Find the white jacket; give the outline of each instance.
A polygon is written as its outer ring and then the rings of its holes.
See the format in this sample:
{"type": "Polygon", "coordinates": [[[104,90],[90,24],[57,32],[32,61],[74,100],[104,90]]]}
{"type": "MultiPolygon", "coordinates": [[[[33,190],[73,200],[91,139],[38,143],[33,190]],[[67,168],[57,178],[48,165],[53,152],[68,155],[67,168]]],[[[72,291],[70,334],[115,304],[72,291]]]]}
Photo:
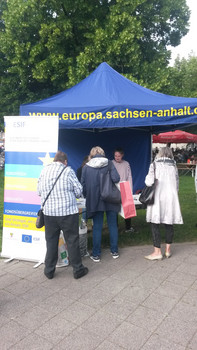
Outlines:
{"type": "MultiPolygon", "coordinates": [[[[166,158],[159,158],[155,160],[155,176],[158,182],[155,192],[155,200],[153,205],[147,206],[146,221],[157,224],[163,223],[164,224],[183,224],[178,195],[178,171],[175,163],[172,159],[166,158]]],[[[145,179],[145,184],[150,187],[154,182],[154,168],[153,164],[151,164],[147,175],[145,179]]]]}

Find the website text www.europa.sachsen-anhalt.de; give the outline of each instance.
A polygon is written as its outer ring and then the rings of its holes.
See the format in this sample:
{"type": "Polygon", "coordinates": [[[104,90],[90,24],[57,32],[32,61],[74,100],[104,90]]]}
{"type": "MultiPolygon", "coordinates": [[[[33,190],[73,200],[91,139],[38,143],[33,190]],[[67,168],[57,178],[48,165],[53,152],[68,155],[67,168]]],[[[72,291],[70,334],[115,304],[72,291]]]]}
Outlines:
{"type": "MultiPolygon", "coordinates": [[[[64,113],[60,116],[60,120],[87,120],[90,122],[96,119],[129,119],[133,118],[135,119],[139,118],[164,117],[180,116],[197,115],[197,107],[193,109],[193,111],[192,112],[191,107],[185,106],[182,108],[178,108],[176,109],[172,107],[168,109],[160,109],[154,112],[155,111],[149,110],[145,110],[137,111],[139,110],[129,111],[131,110],[127,109],[124,111],[107,111],[103,116],[102,112],[93,113],[95,112],[88,112],[90,113],[84,112],[64,113]]],[[[57,113],[30,113],[31,116],[59,116],[59,114],[57,113]]]]}

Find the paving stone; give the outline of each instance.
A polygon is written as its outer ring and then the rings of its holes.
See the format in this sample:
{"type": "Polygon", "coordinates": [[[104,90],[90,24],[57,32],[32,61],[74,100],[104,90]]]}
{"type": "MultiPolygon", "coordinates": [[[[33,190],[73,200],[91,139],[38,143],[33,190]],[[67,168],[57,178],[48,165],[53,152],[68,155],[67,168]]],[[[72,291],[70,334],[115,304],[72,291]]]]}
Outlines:
{"type": "Polygon", "coordinates": [[[102,276],[106,278],[112,275],[120,269],[120,266],[118,266],[118,263],[114,258],[113,261],[108,262],[107,263],[101,255],[101,261],[96,263],[91,260],[91,265],[92,263],[90,270],[93,274],[98,273],[102,278],[102,276]]]}
{"type": "Polygon", "coordinates": [[[73,305],[68,306],[65,311],[62,311],[59,315],[60,318],[64,318],[75,324],[80,325],[95,313],[97,310],[87,305],[85,305],[77,301],[71,304],[73,305]]]}
{"type": "Polygon", "coordinates": [[[156,333],[160,335],[160,336],[172,341],[183,346],[186,346],[189,341],[192,340],[193,337],[196,332],[196,322],[190,322],[189,324],[181,319],[176,319],[170,316],[164,319],[157,329],[156,333]]]}
{"type": "Polygon", "coordinates": [[[153,334],[142,347],[141,350],[186,350],[185,346],[180,345],[173,342],[170,340],[169,342],[167,339],[156,334],[153,334]]]}
{"type": "Polygon", "coordinates": [[[100,350],[107,350],[105,349],[110,350],[123,350],[126,348],[121,347],[116,344],[112,343],[108,341],[105,341],[95,349],[100,350]]]}
{"type": "Polygon", "coordinates": [[[27,262],[26,261],[26,265],[23,261],[20,265],[20,262],[19,264],[15,264],[12,269],[11,271],[14,275],[19,277],[21,278],[25,278],[31,274],[33,273],[33,266],[32,262],[31,264],[27,262]]]}
{"type": "Polygon", "coordinates": [[[84,258],[82,263],[90,269],[88,275],[76,281],[73,277],[73,271],[71,266],[57,269],[54,278],[49,280],[43,275],[44,263],[34,269],[35,263],[31,262],[15,260],[6,264],[0,258],[0,350],[7,350],[59,350],[84,350],[109,350],[124,350],[128,349],[141,350],[197,350],[197,307],[196,303],[197,285],[197,277],[196,270],[197,254],[196,243],[173,244],[172,257],[158,262],[150,262],[143,258],[151,251],[152,246],[128,247],[120,249],[120,259],[113,260],[108,249],[103,250],[101,263],[95,264],[90,258],[84,258]]]}
{"type": "Polygon", "coordinates": [[[180,285],[178,285],[170,281],[167,280],[165,281],[154,291],[158,294],[173,298],[179,300],[186,292],[188,288],[184,286],[180,285]]]}
{"type": "MultiPolygon", "coordinates": [[[[1,268],[3,271],[9,273],[7,272],[11,272],[14,268],[15,269],[16,266],[14,265],[22,266],[22,262],[16,259],[10,260],[12,261],[7,262],[7,259],[1,259],[0,261],[2,262],[1,267],[1,268]]],[[[27,263],[26,261],[25,264],[27,263]]]]}
{"type": "Polygon", "coordinates": [[[42,284],[40,283],[48,282],[48,280],[47,280],[45,275],[44,274],[44,265],[42,266],[37,267],[39,268],[31,269],[33,270],[32,273],[27,276],[26,279],[37,284],[42,284]]]}
{"type": "Polygon", "coordinates": [[[191,288],[192,289],[193,289],[197,290],[197,278],[192,285],[191,288]]]}
{"type": "Polygon", "coordinates": [[[144,306],[157,311],[158,313],[167,314],[176,304],[176,300],[169,297],[164,296],[156,293],[152,293],[143,303],[143,307],[144,306]]]}
{"type": "Polygon", "coordinates": [[[101,342],[100,335],[96,334],[81,328],[82,327],[79,327],[73,331],[53,348],[55,350],[88,350],[92,350],[96,349],[101,342]]]}
{"type": "Polygon", "coordinates": [[[107,340],[112,342],[118,345],[118,346],[122,346],[124,349],[135,350],[141,349],[142,345],[145,343],[152,333],[147,330],[141,328],[124,321],[115,331],[111,333],[107,340]]]}
{"type": "Polygon", "coordinates": [[[4,315],[0,307],[0,316],[1,314],[0,321],[0,327],[4,325],[10,321],[9,318],[4,315]]]}
{"type": "Polygon", "coordinates": [[[176,283],[176,284],[181,285],[187,287],[191,287],[194,282],[195,282],[196,278],[197,277],[193,276],[192,275],[177,271],[174,271],[173,273],[168,276],[166,280],[176,283]]]}
{"type": "Polygon", "coordinates": [[[34,306],[29,300],[25,301],[20,297],[16,296],[16,297],[13,296],[11,300],[10,298],[10,301],[6,303],[2,306],[2,314],[10,319],[14,319],[23,313],[32,309],[34,306]]]}
{"type": "Polygon", "coordinates": [[[184,295],[182,299],[182,301],[191,305],[194,307],[197,307],[197,290],[193,289],[191,289],[187,291],[184,295]]]}
{"type": "Polygon", "coordinates": [[[126,297],[124,298],[122,297],[118,294],[110,301],[102,307],[102,311],[109,313],[113,315],[117,315],[123,320],[125,320],[136,308],[136,304],[131,301],[126,297]]]}
{"type": "Polygon", "coordinates": [[[114,328],[115,329],[121,324],[122,320],[119,316],[120,315],[114,314],[112,315],[104,312],[103,310],[100,310],[93,314],[95,315],[90,316],[88,320],[87,320],[83,323],[82,328],[86,329],[88,332],[88,330],[93,333],[98,334],[100,335],[100,339],[104,339],[113,332],[114,328]]]}
{"type": "Polygon", "coordinates": [[[117,279],[121,281],[124,281],[131,282],[139,275],[139,271],[134,268],[135,267],[131,265],[133,264],[129,264],[118,270],[114,271],[113,275],[112,276],[117,279]]]}
{"type": "Polygon", "coordinates": [[[20,280],[20,278],[19,277],[14,275],[15,274],[7,273],[9,274],[5,273],[0,276],[0,290],[7,287],[8,286],[13,284],[20,280]]]}
{"type": "MultiPolygon", "coordinates": [[[[92,290],[93,286],[91,286],[91,289],[89,283],[86,282],[86,284],[77,283],[78,279],[75,284],[75,281],[66,286],[65,288],[61,289],[61,293],[69,299],[74,300],[79,300],[83,295],[87,296],[85,295],[89,294],[90,290],[92,290]]],[[[80,282],[80,279],[79,280],[80,282]]]]}
{"type": "Polygon", "coordinates": [[[124,288],[124,290],[120,291],[119,295],[123,298],[125,297],[131,301],[132,303],[139,304],[143,302],[150,294],[150,291],[135,285],[135,282],[134,284],[130,284],[130,285],[124,288]]]}
{"type": "Polygon", "coordinates": [[[0,290],[0,308],[3,308],[4,307],[6,303],[8,303],[14,299],[14,295],[9,292],[5,290],[0,290]]]}
{"type": "Polygon", "coordinates": [[[148,330],[152,332],[156,331],[155,330],[159,325],[165,317],[165,315],[161,313],[159,313],[153,309],[149,309],[149,308],[143,306],[139,306],[126,320],[126,322],[128,322],[132,324],[143,328],[148,330]]]}
{"type": "Polygon", "coordinates": [[[196,266],[197,264],[197,253],[196,255],[192,254],[193,255],[188,256],[186,261],[188,265],[192,265],[196,266]]]}
{"type": "Polygon", "coordinates": [[[170,316],[175,318],[179,320],[180,319],[183,321],[188,322],[188,327],[190,322],[196,322],[197,318],[197,308],[196,308],[189,304],[181,301],[173,308],[170,313],[170,316]]]}
{"type": "MultiPolygon", "coordinates": [[[[48,289],[43,287],[41,286],[43,285],[39,285],[23,294],[21,297],[25,300],[29,301],[34,304],[37,304],[51,295],[54,294],[54,290],[53,290],[49,288],[48,289]]],[[[50,282],[52,280],[49,280],[49,284],[50,282]]]]}
{"type": "Polygon", "coordinates": [[[157,275],[147,275],[143,273],[142,275],[138,277],[133,281],[134,285],[144,289],[148,291],[150,293],[154,291],[159,287],[162,282],[157,279],[156,276],[157,275]]]}
{"type": "Polygon", "coordinates": [[[18,295],[24,294],[27,291],[34,288],[35,286],[35,284],[29,281],[24,279],[20,279],[14,283],[4,288],[8,291],[13,294],[18,295]]]}
{"type": "Polygon", "coordinates": [[[115,295],[125,288],[129,284],[128,280],[121,281],[113,277],[110,277],[106,279],[98,284],[97,283],[97,288],[98,288],[102,290],[107,291],[114,295],[115,295]]]}
{"type": "Polygon", "coordinates": [[[32,350],[51,350],[53,349],[53,345],[45,339],[37,334],[33,333],[32,333],[18,343],[11,347],[10,350],[27,350],[25,349],[32,350]]]}
{"type": "Polygon", "coordinates": [[[35,330],[35,333],[41,336],[53,344],[56,344],[66,337],[65,336],[70,334],[76,327],[77,326],[64,318],[62,318],[58,315],[45,322],[39,327],[35,330]]]}
{"type": "Polygon", "coordinates": [[[48,311],[49,312],[54,316],[62,312],[68,308],[73,302],[74,304],[74,299],[68,298],[69,297],[62,294],[62,293],[58,291],[58,292],[41,301],[38,305],[41,308],[48,311]]]}
{"type": "Polygon", "coordinates": [[[197,332],[192,339],[190,341],[187,346],[187,349],[190,350],[196,350],[197,348],[197,332]]]}
{"type": "MultiPolygon", "coordinates": [[[[157,279],[161,282],[162,282],[167,278],[169,274],[173,273],[177,268],[177,266],[172,263],[171,263],[170,264],[170,259],[164,259],[161,261],[156,261],[154,262],[146,260],[147,262],[147,264],[152,265],[144,274],[145,274],[150,277],[157,276],[157,279]]],[[[172,262],[172,259],[171,261],[172,262]]]]}
{"type": "Polygon", "coordinates": [[[100,290],[96,288],[91,290],[90,289],[89,293],[84,294],[78,301],[90,306],[94,308],[99,309],[104,305],[108,303],[113,297],[113,294],[110,293],[105,291],[100,290]]]}
{"type": "Polygon", "coordinates": [[[35,307],[30,309],[22,314],[16,318],[16,321],[20,324],[29,329],[32,331],[36,329],[51,318],[51,314],[47,311],[35,306],[35,307]]]}
{"type": "Polygon", "coordinates": [[[16,344],[22,339],[26,337],[30,332],[30,330],[26,329],[26,327],[19,325],[17,322],[13,321],[9,321],[11,322],[7,323],[0,328],[0,342],[1,350],[6,350],[10,348],[12,346],[16,344]]]}
{"type": "Polygon", "coordinates": [[[197,277],[197,272],[196,265],[189,263],[187,262],[189,261],[185,262],[178,266],[176,271],[182,272],[182,273],[191,275],[197,277]]]}

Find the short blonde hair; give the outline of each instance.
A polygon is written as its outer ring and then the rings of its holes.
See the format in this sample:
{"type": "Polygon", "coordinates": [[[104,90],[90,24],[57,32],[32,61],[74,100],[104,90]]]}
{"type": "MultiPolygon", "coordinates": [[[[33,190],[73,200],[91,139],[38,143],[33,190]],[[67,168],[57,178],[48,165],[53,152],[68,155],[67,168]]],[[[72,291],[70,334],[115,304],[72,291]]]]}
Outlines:
{"type": "Polygon", "coordinates": [[[101,155],[105,156],[105,152],[104,151],[101,147],[97,146],[95,148],[94,146],[91,150],[89,155],[89,159],[93,158],[95,155],[101,155]]]}
{"type": "Polygon", "coordinates": [[[172,149],[168,147],[161,147],[159,150],[158,154],[157,154],[156,158],[161,158],[165,157],[167,158],[174,159],[172,151],[172,149]]]}

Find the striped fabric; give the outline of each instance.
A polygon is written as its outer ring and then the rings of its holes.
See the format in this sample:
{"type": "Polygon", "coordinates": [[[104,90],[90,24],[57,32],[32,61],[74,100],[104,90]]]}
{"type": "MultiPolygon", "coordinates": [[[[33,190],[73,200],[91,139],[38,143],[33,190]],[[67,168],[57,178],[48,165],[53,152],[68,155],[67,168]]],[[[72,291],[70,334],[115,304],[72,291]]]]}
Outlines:
{"type": "MultiPolygon", "coordinates": [[[[82,194],[82,187],[77,178],[74,171],[71,167],[67,166],[61,175],[54,187],[49,197],[46,202],[43,210],[45,215],[54,216],[63,216],[78,213],[78,210],[76,198],[79,198],[82,194]]],[[[41,195],[41,203],[43,203],[46,197],[53,185],[56,179],[62,170],[64,166],[61,162],[54,162],[50,164],[43,169],[38,180],[37,192],[40,197],[41,195]]]]}

